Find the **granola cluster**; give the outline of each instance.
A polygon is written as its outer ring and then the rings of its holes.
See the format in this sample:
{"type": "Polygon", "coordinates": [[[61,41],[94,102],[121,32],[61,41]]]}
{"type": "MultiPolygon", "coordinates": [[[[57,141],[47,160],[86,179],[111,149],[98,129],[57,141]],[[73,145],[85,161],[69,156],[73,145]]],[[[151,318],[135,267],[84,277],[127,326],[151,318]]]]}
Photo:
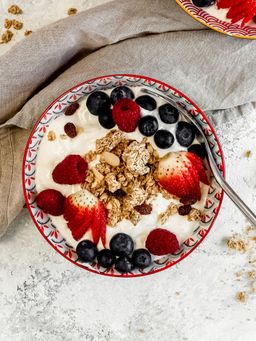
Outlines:
{"type": "MultiPolygon", "coordinates": [[[[96,150],[88,152],[84,157],[90,165],[86,180],[82,187],[88,190],[102,201],[107,209],[108,219],[108,225],[114,227],[119,222],[124,219],[129,219],[135,226],[140,220],[142,215],[150,214],[152,208],[151,203],[158,193],[162,193],[163,197],[167,199],[171,199],[176,198],[160,187],[156,179],[156,171],[159,161],[159,154],[145,138],[141,142],[127,139],[121,131],[113,130],[101,139],[96,140],[96,150]]],[[[176,214],[182,205],[180,204],[170,204],[166,211],[159,215],[158,220],[163,224],[172,215],[176,214]]],[[[201,220],[201,211],[191,207],[187,215],[188,221],[201,220]]]]}
{"type": "Polygon", "coordinates": [[[159,158],[158,153],[152,148],[151,144],[144,139],[140,142],[134,141],[127,139],[121,131],[113,130],[104,137],[96,141],[96,151],[91,151],[84,156],[88,163],[96,160],[95,164],[89,171],[83,187],[87,189],[101,200],[104,204],[107,210],[108,216],[108,225],[114,226],[123,219],[129,219],[135,226],[139,221],[143,212],[151,211],[149,206],[152,200],[161,190],[154,177],[154,173],[158,164],[159,158]],[[140,210],[141,205],[145,206],[140,210]]]}

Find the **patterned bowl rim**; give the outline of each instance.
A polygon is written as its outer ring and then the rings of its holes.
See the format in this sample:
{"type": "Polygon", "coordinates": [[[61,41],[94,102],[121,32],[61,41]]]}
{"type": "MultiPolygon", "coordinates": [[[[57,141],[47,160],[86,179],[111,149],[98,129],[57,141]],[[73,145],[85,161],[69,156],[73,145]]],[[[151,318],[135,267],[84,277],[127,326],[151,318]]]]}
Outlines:
{"type": "Polygon", "coordinates": [[[243,28],[237,24],[228,23],[220,19],[205,12],[203,9],[196,6],[189,0],[176,0],[177,4],[188,14],[194,19],[206,26],[220,33],[237,38],[256,40],[256,27],[245,26],[243,28]]]}
{"type": "Polygon", "coordinates": [[[110,77],[130,77],[158,83],[160,85],[169,89],[188,101],[202,116],[213,134],[220,153],[221,162],[223,166],[222,171],[224,178],[226,174],[226,169],[223,151],[219,140],[213,127],[205,113],[188,97],[179,90],[163,82],[147,76],[135,74],[124,74],[113,74],[96,77],[85,81],[74,86],[64,92],[48,105],[36,122],[30,134],[25,147],[22,166],[22,184],[24,197],[26,202],[26,206],[35,225],[40,233],[53,249],[66,259],[77,266],[90,272],[104,276],[120,278],[130,278],[146,276],[154,274],[165,270],[173,266],[181,261],[191,254],[203,241],[210,232],[219,213],[223,201],[224,191],[221,189],[218,205],[214,216],[205,234],[201,238],[189,251],[185,253],[176,260],[160,268],[152,270],[146,273],[133,273],[128,275],[124,274],[108,273],[100,272],[75,261],[60,251],[54,244],[41,230],[30,207],[30,204],[27,196],[25,182],[25,164],[28,150],[33,136],[42,118],[49,110],[56,103],[64,96],[81,86],[99,80],[110,77]]]}

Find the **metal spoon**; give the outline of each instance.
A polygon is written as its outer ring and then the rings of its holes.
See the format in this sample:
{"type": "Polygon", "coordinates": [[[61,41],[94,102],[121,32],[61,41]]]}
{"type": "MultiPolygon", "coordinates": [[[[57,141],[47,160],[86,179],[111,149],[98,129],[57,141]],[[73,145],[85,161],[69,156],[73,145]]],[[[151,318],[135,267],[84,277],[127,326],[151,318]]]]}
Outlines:
{"type": "Polygon", "coordinates": [[[195,125],[199,132],[200,132],[206,147],[207,154],[210,167],[215,178],[218,183],[229,197],[240,210],[255,227],[256,225],[256,216],[237,194],[226,181],[223,177],[217,166],[207,139],[199,123],[178,103],[169,95],[167,96],[157,92],[144,88],[140,90],[145,93],[150,94],[154,96],[160,97],[164,99],[180,111],[184,117],[194,125],[195,125]]]}

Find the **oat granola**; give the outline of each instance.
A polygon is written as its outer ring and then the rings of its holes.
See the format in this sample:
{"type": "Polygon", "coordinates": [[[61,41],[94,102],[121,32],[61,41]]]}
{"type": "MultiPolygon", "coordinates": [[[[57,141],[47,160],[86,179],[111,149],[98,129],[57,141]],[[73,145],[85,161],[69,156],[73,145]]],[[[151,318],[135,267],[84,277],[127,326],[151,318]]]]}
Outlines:
{"type": "Polygon", "coordinates": [[[14,29],[18,30],[22,29],[23,25],[23,23],[14,19],[13,21],[12,19],[12,25],[14,29]]]}
{"type": "Polygon", "coordinates": [[[48,132],[47,137],[49,141],[54,141],[56,139],[56,135],[54,131],[52,131],[52,130],[48,132]]]}
{"type": "Polygon", "coordinates": [[[75,8],[69,8],[67,14],[70,15],[75,15],[77,13],[77,9],[75,8]]]}
{"type": "MultiPolygon", "coordinates": [[[[96,150],[88,152],[84,157],[88,163],[95,161],[92,169],[88,170],[86,181],[82,186],[100,199],[106,205],[108,220],[108,225],[115,227],[117,223],[124,219],[128,219],[135,225],[140,221],[141,217],[140,211],[135,208],[141,205],[149,205],[160,192],[167,200],[175,198],[159,185],[155,174],[159,161],[159,154],[145,138],[140,142],[127,139],[122,132],[116,130],[112,130],[105,136],[96,141],[96,150]]],[[[166,211],[159,215],[159,222],[164,223],[171,215],[176,214],[181,204],[171,204],[168,207],[166,211]]],[[[201,212],[193,207],[187,216],[188,221],[195,221],[201,219],[201,212]]]]}
{"type": "Polygon", "coordinates": [[[4,23],[4,27],[7,29],[11,28],[13,22],[11,21],[13,20],[5,19],[4,23]]]}
{"type": "Polygon", "coordinates": [[[22,9],[18,6],[14,4],[15,5],[11,5],[8,9],[8,12],[15,15],[20,14],[24,13],[23,12],[22,9]]]}
{"type": "Polygon", "coordinates": [[[32,34],[32,30],[27,30],[24,32],[24,36],[30,36],[28,35],[32,34]]]}
{"type": "Polygon", "coordinates": [[[2,35],[1,37],[1,41],[0,43],[7,43],[12,39],[13,35],[13,34],[10,30],[6,30],[2,35]]]}

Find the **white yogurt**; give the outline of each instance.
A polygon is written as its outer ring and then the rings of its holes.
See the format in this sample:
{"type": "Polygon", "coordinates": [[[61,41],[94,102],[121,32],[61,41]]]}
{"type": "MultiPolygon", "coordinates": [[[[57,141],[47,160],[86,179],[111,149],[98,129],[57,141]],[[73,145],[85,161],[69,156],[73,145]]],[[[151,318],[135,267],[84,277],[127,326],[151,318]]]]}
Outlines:
{"type": "MultiPolygon", "coordinates": [[[[55,189],[61,192],[65,197],[81,189],[80,185],[63,185],[55,183],[52,178],[52,172],[56,165],[62,161],[68,154],[78,154],[82,156],[91,150],[95,150],[95,140],[106,135],[110,131],[101,127],[96,116],[90,114],[86,106],[86,97],[79,102],[80,106],[74,115],[70,116],[60,116],[50,124],[42,140],[38,154],[35,178],[37,192],[47,189],[55,189]],[[61,139],[59,135],[64,134],[64,125],[69,122],[73,122],[77,128],[81,128],[84,130],[74,138],[61,139]],[[47,133],[52,130],[56,134],[56,138],[53,142],[48,140],[47,133]]],[[[144,247],[146,238],[150,231],[158,227],[163,227],[174,233],[180,243],[184,242],[193,232],[198,225],[198,222],[189,222],[186,218],[176,214],[172,216],[162,225],[157,222],[157,218],[160,213],[164,212],[171,202],[178,203],[176,200],[166,200],[161,194],[159,194],[152,202],[152,211],[150,215],[144,215],[135,227],[129,220],[124,220],[118,223],[116,227],[107,226],[106,240],[108,245],[110,240],[113,235],[119,232],[124,232],[130,235],[136,243],[136,248],[144,247]]],[[[51,216],[52,221],[67,243],[75,248],[79,241],[74,240],[65,220],[62,216],[51,216]]],[[[175,135],[175,124],[171,125],[165,124],[159,119],[157,110],[150,112],[142,109],[142,115],[150,114],[154,115],[158,118],[159,128],[167,129],[175,135]]],[[[178,144],[176,140],[172,146],[168,149],[164,150],[158,149],[152,138],[148,138],[151,143],[158,151],[161,157],[170,151],[176,151],[187,150],[178,144]]],[[[209,187],[201,183],[201,188],[202,196],[201,201],[196,203],[194,207],[203,210],[209,187]]],[[[126,134],[129,139],[134,139],[140,142],[143,137],[137,129],[135,132],[126,134]]],[[[133,88],[136,97],[142,95],[139,88],[133,88]]],[[[89,231],[80,239],[91,239],[91,232],[89,231]]],[[[158,106],[166,102],[161,99],[156,99],[158,106]]],[[[102,246],[100,242],[98,246],[100,250],[102,246]]],[[[110,93],[111,89],[105,92],[110,93]]],[[[195,139],[194,143],[198,143],[195,139]]]]}

